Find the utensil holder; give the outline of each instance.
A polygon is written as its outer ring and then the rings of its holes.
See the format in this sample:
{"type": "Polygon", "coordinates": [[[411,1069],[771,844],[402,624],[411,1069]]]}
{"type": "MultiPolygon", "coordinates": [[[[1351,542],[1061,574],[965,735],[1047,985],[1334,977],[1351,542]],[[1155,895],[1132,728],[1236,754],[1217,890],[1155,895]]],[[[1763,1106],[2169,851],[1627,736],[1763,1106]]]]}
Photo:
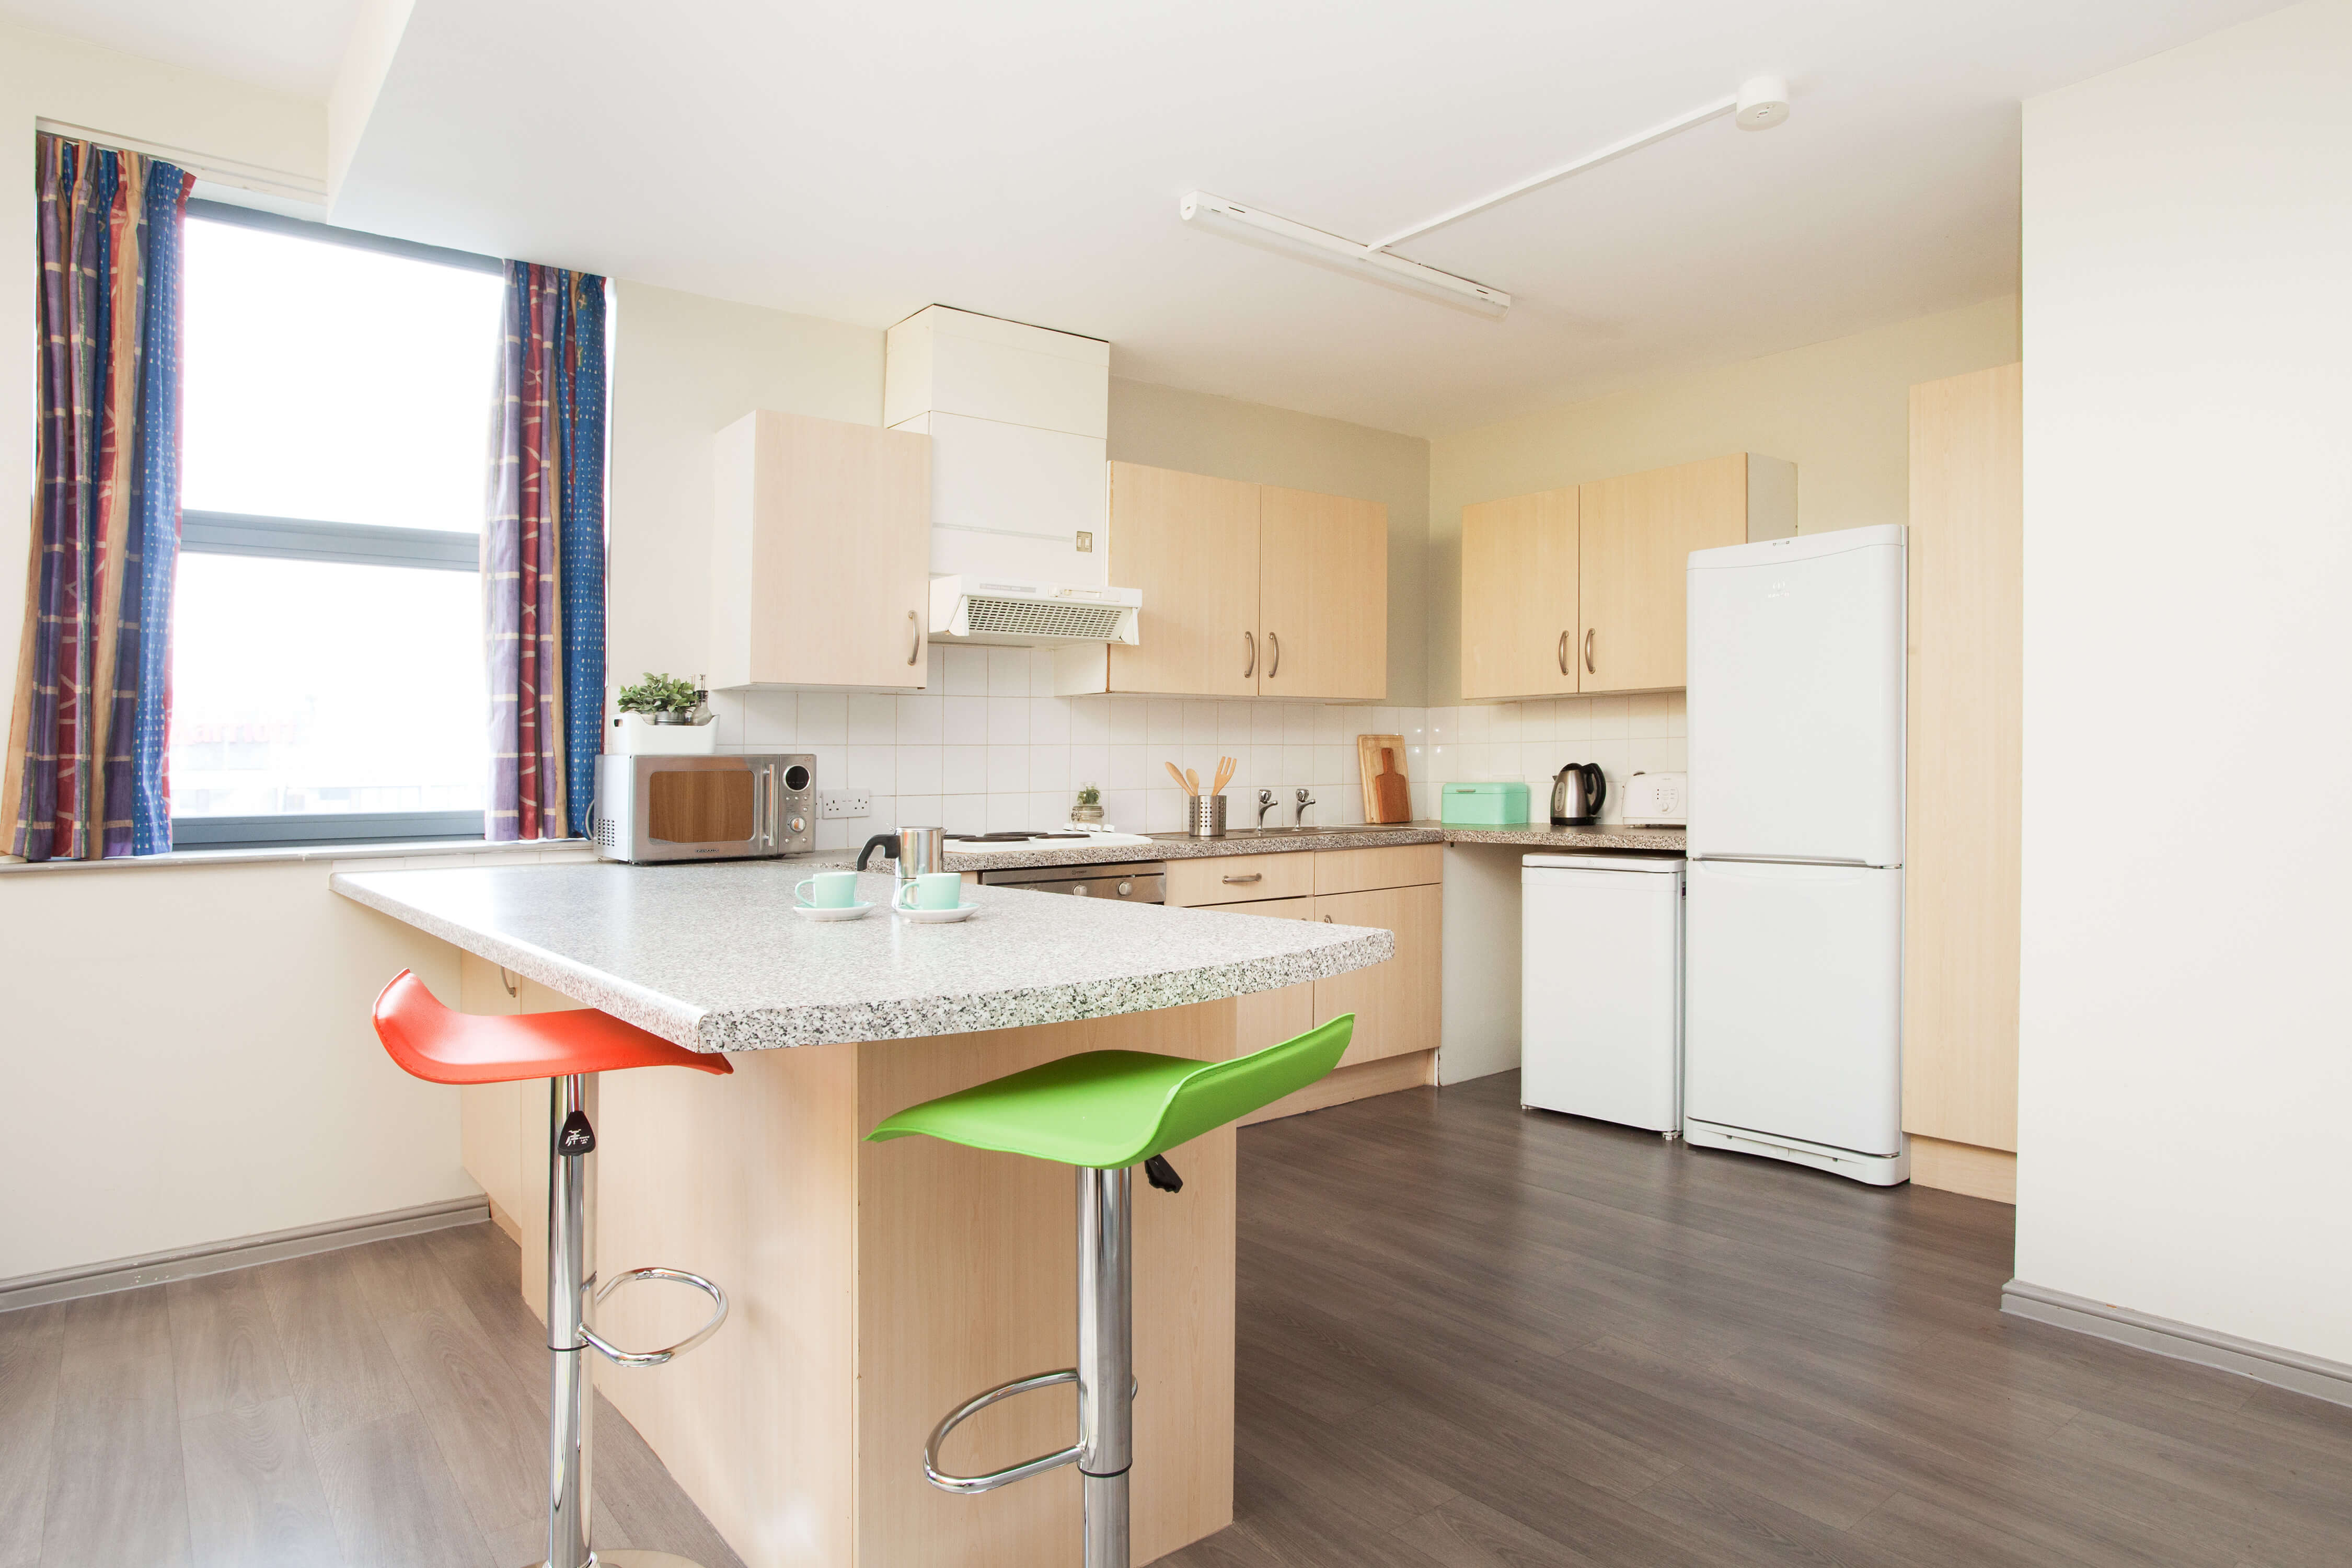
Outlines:
{"type": "Polygon", "coordinates": [[[1192,837],[1207,838],[1223,837],[1226,833],[1226,797],[1222,795],[1188,797],[1186,808],[1187,832],[1192,837]]]}

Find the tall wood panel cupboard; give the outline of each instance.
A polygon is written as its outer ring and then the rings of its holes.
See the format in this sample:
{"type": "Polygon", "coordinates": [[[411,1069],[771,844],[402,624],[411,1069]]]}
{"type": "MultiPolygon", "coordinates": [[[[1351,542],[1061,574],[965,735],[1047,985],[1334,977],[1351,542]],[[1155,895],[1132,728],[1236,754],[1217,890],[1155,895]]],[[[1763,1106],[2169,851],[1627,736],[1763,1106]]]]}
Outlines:
{"type": "Polygon", "coordinates": [[[1387,693],[1387,518],[1381,503],[1114,461],[1108,466],[1110,581],[1143,593],[1138,646],[1072,647],[1056,654],[1056,690],[1066,695],[1104,691],[1203,696],[1264,696],[1378,700],[1387,693]]]}
{"type": "Polygon", "coordinates": [[[715,499],[709,679],[713,689],[783,685],[908,691],[923,689],[930,547],[929,437],[772,411],[757,411],[724,428],[715,438],[715,499]]]}
{"type": "Polygon", "coordinates": [[[1914,1182],[2014,1202],[2020,953],[2022,631],[2021,365],[2012,364],[1912,387],[1910,396],[1908,779],[1905,952],[1904,1129],[1912,1135],[1914,1182]]]}
{"type": "Polygon", "coordinates": [[[1737,454],[1465,507],[1461,603],[1463,696],[1473,700],[1675,689],[1685,685],[1685,562],[1693,551],[1793,534],[1796,531],[1794,464],[1757,454],[1737,454]]]}

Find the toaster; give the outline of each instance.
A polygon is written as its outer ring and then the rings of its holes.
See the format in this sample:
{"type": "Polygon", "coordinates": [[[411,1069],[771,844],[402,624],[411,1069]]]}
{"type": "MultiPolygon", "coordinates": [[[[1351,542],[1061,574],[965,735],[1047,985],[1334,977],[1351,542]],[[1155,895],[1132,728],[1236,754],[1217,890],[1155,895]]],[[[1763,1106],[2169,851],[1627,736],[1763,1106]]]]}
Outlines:
{"type": "Polygon", "coordinates": [[[1624,780],[1622,786],[1622,819],[1626,826],[1679,826],[1686,825],[1686,774],[1683,773],[1638,773],[1624,780]]]}

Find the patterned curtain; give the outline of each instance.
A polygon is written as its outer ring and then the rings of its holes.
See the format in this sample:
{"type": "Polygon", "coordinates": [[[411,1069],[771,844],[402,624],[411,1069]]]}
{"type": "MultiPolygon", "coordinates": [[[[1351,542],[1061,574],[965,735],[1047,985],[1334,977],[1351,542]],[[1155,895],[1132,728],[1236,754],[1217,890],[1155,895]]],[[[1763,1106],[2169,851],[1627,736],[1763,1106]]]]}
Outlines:
{"type": "Polygon", "coordinates": [[[37,466],[26,605],[0,802],[7,852],[36,860],[156,853],[171,848],[167,742],[171,704],[169,637],[179,533],[182,234],[190,174],[161,161],[42,133],[37,136],[37,466]]]}
{"type": "Polygon", "coordinates": [[[602,277],[510,261],[507,264],[502,345],[493,411],[490,478],[482,574],[489,673],[492,773],[485,837],[500,841],[584,836],[594,759],[601,751],[604,684],[605,281],[602,277]]]}

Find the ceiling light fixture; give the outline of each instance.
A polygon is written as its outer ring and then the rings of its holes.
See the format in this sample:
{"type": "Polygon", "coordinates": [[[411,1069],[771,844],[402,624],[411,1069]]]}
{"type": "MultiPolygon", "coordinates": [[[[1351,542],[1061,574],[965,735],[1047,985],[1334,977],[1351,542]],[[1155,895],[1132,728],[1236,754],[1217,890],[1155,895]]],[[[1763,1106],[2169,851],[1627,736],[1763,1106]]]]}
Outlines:
{"type": "Polygon", "coordinates": [[[1512,303],[1508,292],[1391,254],[1391,247],[1646,147],[1728,113],[1741,131],[1769,130],[1784,122],[1790,114],[1786,83],[1780,77],[1758,76],[1743,83],[1736,94],[1718,100],[1368,245],[1205,192],[1190,192],[1180,201],[1180,216],[1190,225],[1400,289],[1491,319],[1500,318],[1512,303]]]}
{"type": "Polygon", "coordinates": [[[1195,191],[1184,195],[1179,213],[1186,224],[1493,319],[1500,319],[1512,302],[1506,292],[1210,193],[1195,191]]]}

